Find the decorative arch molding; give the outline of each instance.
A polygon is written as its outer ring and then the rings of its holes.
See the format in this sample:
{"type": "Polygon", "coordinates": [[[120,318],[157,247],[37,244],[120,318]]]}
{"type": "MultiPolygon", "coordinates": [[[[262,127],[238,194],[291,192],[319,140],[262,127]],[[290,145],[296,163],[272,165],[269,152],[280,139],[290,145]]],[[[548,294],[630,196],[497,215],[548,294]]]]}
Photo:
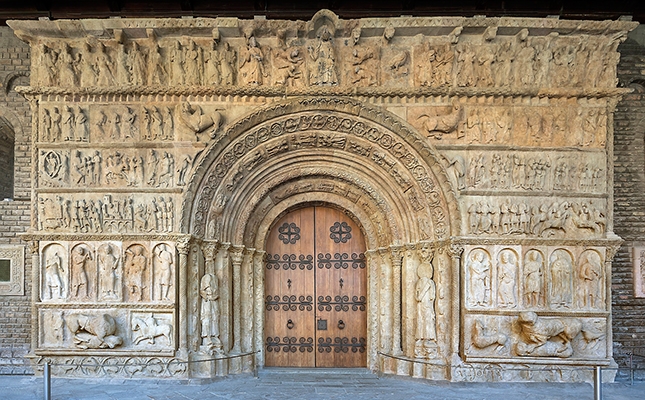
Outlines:
{"type": "Polygon", "coordinates": [[[369,194],[373,203],[379,205],[382,213],[395,208],[403,207],[398,224],[388,223],[388,230],[406,232],[411,228],[405,223],[417,223],[419,215],[427,215],[431,220],[433,234],[418,234],[419,228],[412,229],[411,238],[391,236],[399,243],[421,240],[438,240],[459,235],[461,225],[455,193],[439,160],[439,154],[426,138],[392,113],[354,100],[336,97],[292,99],[270,105],[246,116],[234,123],[205,150],[189,182],[182,206],[181,231],[199,237],[240,244],[244,243],[245,225],[252,217],[256,220],[272,206],[268,202],[277,186],[309,176],[319,176],[346,184],[348,189],[369,194]],[[208,230],[212,220],[219,216],[222,229],[212,236],[208,230]],[[308,165],[309,161],[316,162],[315,168],[308,165]],[[392,198],[386,200],[379,197],[387,195],[392,198]]]}

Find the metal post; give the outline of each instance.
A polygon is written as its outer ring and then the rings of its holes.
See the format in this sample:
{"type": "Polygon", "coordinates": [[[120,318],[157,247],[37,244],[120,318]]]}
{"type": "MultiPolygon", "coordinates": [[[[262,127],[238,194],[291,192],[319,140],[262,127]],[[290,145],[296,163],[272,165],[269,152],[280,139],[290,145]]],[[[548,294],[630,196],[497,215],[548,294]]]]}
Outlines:
{"type": "Polygon", "coordinates": [[[633,354],[631,351],[629,354],[630,360],[629,364],[630,376],[630,385],[633,386],[634,380],[633,360],[633,354]]]}
{"type": "Polygon", "coordinates": [[[594,400],[602,400],[602,375],[601,368],[600,366],[596,366],[594,370],[594,400]]]}
{"type": "Polygon", "coordinates": [[[49,362],[44,363],[44,400],[51,400],[51,371],[49,362]]]}

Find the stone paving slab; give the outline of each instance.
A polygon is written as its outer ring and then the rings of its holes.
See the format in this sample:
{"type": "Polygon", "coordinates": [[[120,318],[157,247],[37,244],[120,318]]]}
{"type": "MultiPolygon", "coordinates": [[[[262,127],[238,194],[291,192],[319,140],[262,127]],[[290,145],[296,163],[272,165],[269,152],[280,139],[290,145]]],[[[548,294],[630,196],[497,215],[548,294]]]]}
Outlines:
{"type": "MultiPolygon", "coordinates": [[[[593,399],[593,387],[588,383],[458,383],[440,382],[390,376],[379,377],[366,371],[342,374],[328,374],[315,372],[267,371],[260,372],[258,379],[248,375],[223,378],[208,382],[194,381],[101,379],[84,379],[52,378],[52,400],[198,400],[217,399],[234,400],[273,399],[347,399],[356,400],[403,399],[407,400],[426,399],[460,400],[465,399],[541,400],[570,399],[580,400],[593,399]]],[[[43,400],[43,378],[30,376],[0,376],[0,400],[43,400]]],[[[637,382],[632,386],[623,383],[603,384],[603,400],[620,400],[645,399],[645,382],[637,382]]]]}

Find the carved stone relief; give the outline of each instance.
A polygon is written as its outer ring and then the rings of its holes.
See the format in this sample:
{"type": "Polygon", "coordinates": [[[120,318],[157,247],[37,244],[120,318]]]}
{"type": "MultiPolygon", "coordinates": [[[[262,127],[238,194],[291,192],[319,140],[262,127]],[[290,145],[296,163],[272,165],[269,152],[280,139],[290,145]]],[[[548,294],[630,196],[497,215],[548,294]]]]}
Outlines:
{"type": "Polygon", "coordinates": [[[130,321],[131,331],[131,340],[133,345],[138,348],[152,349],[167,348],[172,348],[174,343],[173,336],[173,315],[168,313],[138,312],[132,312],[130,321]]]}
{"type": "Polygon", "coordinates": [[[488,190],[509,191],[533,193],[544,191],[552,191],[566,193],[576,192],[583,193],[604,193],[606,189],[606,156],[602,153],[564,153],[560,152],[546,153],[542,152],[538,153],[514,151],[464,151],[442,150],[445,164],[456,187],[460,190],[488,190]]]}
{"type": "Polygon", "coordinates": [[[151,196],[144,199],[131,195],[89,194],[82,196],[72,194],[64,196],[43,194],[39,199],[38,216],[38,226],[41,231],[58,232],[94,233],[172,232],[175,228],[175,208],[173,196],[163,193],[158,196],[151,196]]]}
{"type": "Polygon", "coordinates": [[[153,249],[154,258],[153,265],[153,270],[154,300],[161,301],[174,301],[175,295],[174,282],[174,278],[176,271],[174,250],[170,245],[163,243],[156,245],[153,249]]]}
{"type": "Polygon", "coordinates": [[[605,289],[604,250],[599,248],[527,246],[506,246],[496,245],[485,248],[472,246],[468,246],[465,252],[464,263],[466,280],[464,283],[467,308],[476,309],[480,308],[506,310],[519,309],[565,311],[581,311],[585,310],[598,311],[605,309],[605,289]]]}
{"type": "Polygon", "coordinates": [[[465,347],[468,360],[475,361],[479,358],[496,358],[502,362],[527,361],[526,358],[548,358],[553,357],[565,359],[586,359],[598,357],[606,357],[606,318],[574,317],[559,317],[539,315],[532,311],[523,311],[512,315],[499,316],[483,315],[469,315],[466,320],[466,342],[465,347]]]}
{"type": "Polygon", "coordinates": [[[541,202],[539,198],[478,198],[472,197],[464,201],[465,212],[464,221],[467,225],[466,231],[472,235],[487,235],[541,237],[545,238],[554,237],[558,238],[569,237],[601,237],[605,232],[606,220],[603,202],[599,200],[555,201],[548,200],[541,202]]]}
{"type": "Polygon", "coordinates": [[[591,148],[601,148],[605,146],[607,131],[607,112],[605,107],[582,105],[568,102],[559,104],[554,100],[552,106],[535,105],[527,106],[510,102],[503,106],[492,104],[484,106],[464,98],[454,101],[452,105],[437,104],[441,107],[409,107],[408,122],[432,139],[441,140],[438,144],[488,145],[492,144],[509,145],[520,147],[556,147],[565,146],[591,148]]]}
{"type": "Polygon", "coordinates": [[[0,258],[5,264],[3,266],[7,266],[7,270],[3,270],[3,279],[0,280],[0,295],[5,296],[24,295],[25,283],[25,250],[24,246],[12,245],[0,245],[0,258]]]}
{"type": "MultiPolygon", "coordinates": [[[[309,22],[224,19],[78,21],[75,31],[60,21],[15,21],[16,33],[32,44],[32,87],[20,90],[33,101],[36,166],[33,233],[40,241],[38,317],[38,355],[65,357],[69,372],[86,375],[185,376],[187,357],[221,355],[232,349],[262,350],[252,339],[261,330],[262,313],[239,316],[252,308],[248,299],[263,299],[261,277],[248,275],[247,260],[232,280],[229,247],[262,242],[260,229],[271,212],[290,202],[337,199],[361,212],[367,234],[375,245],[368,261],[375,264],[370,302],[379,302],[370,318],[368,368],[376,367],[377,349],[447,363],[414,369],[414,376],[468,379],[464,361],[497,359],[499,363],[536,364],[607,360],[607,254],[604,245],[611,238],[610,169],[610,126],[615,100],[623,91],[615,88],[616,48],[631,23],[476,18],[458,22],[420,18],[341,20],[323,10],[309,22]],[[175,248],[175,232],[226,242],[216,257],[204,261],[175,248]],[[462,257],[447,250],[452,241],[466,248],[462,257]],[[432,249],[408,243],[407,238],[434,242],[432,249]],[[294,159],[312,155],[311,166],[294,159]],[[241,308],[231,307],[231,300],[242,298],[241,308]],[[392,309],[398,300],[406,317],[392,309]],[[399,246],[413,254],[402,257],[399,246]],[[397,267],[408,275],[395,276],[397,267]]],[[[392,360],[383,370],[405,374],[407,367],[392,360]]],[[[244,370],[232,361],[216,373],[244,370]]],[[[504,365],[492,365],[487,371],[500,371],[504,365]]]]}

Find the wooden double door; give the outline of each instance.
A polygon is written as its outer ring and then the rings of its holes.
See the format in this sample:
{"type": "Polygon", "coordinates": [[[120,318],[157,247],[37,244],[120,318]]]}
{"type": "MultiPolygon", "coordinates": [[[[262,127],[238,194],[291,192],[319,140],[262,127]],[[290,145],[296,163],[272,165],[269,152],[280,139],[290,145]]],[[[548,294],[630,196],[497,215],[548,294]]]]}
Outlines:
{"type": "Polygon", "coordinates": [[[309,207],[293,211],[278,220],[269,234],[265,267],[265,362],[266,366],[301,367],[366,367],[367,266],[365,256],[365,241],[357,225],[341,211],[325,207],[309,207]]]}

